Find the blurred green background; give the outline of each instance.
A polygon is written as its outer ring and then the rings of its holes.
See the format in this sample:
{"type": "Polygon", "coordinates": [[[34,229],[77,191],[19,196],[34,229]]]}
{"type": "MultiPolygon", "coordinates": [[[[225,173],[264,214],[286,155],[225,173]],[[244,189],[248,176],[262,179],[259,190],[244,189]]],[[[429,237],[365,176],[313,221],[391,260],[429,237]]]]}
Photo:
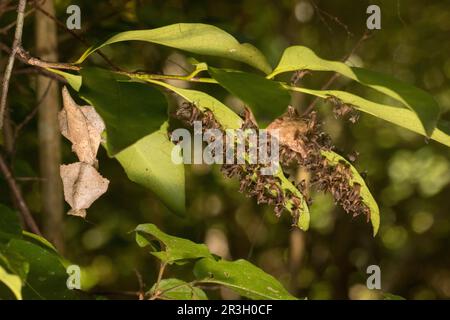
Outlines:
{"type": "MultiPolygon", "coordinates": [[[[238,181],[223,178],[217,166],[187,166],[187,215],[184,219],[169,212],[152,193],[128,180],[121,166],[101,149],[99,157],[100,172],[111,181],[109,189],[88,211],[87,221],[71,216],[65,218],[64,232],[66,244],[65,257],[83,267],[83,288],[97,290],[138,290],[134,268],[142,274],[148,286],[155,281],[159,266],[157,260],[136,246],[131,230],[139,223],[151,222],[167,233],[207,244],[213,252],[231,259],[248,259],[281,281],[294,295],[311,299],[361,299],[380,298],[380,292],[366,289],[366,267],[374,263],[381,268],[382,290],[413,299],[450,298],[450,149],[436,142],[428,142],[423,137],[364,114],[356,124],[334,118],[330,104],[320,102],[316,107],[327,131],[344,155],[356,150],[360,153],[356,166],[367,173],[367,183],[379,205],[381,213],[380,233],[373,239],[370,226],[363,217],[353,218],[334,205],[330,196],[316,194],[311,209],[311,229],[306,233],[292,228],[287,214],[278,220],[270,207],[262,206],[238,193],[238,181]]],[[[378,4],[382,12],[381,30],[376,30],[349,58],[350,63],[389,74],[426,90],[437,99],[442,109],[442,118],[450,121],[450,2],[437,0],[336,1],[326,0],[312,2],[307,0],[258,1],[254,0],[232,1],[133,0],[71,1],[55,1],[58,19],[65,22],[67,5],[78,4],[82,10],[82,31],[75,31],[93,44],[113,32],[157,27],[179,22],[201,22],[215,25],[234,35],[239,41],[252,43],[264,53],[274,66],[286,47],[297,44],[308,46],[324,58],[338,60],[350,52],[366,30],[367,5],[378,4]]],[[[114,62],[127,70],[141,70],[170,74],[185,73],[190,55],[146,43],[128,42],[101,49],[114,62]]],[[[36,124],[32,122],[20,136],[14,170],[17,176],[39,176],[36,124]]],[[[12,83],[10,98],[13,119],[21,119],[32,109],[35,102],[33,79],[28,76],[16,76],[12,83]]],[[[59,28],[59,61],[73,62],[87,47],[59,28]]],[[[39,182],[21,181],[22,187],[33,213],[40,219],[40,203],[39,182]]],[[[384,98],[355,84],[339,79],[332,87],[355,92],[378,101],[384,98]]],[[[219,87],[203,85],[201,89],[206,90],[235,108],[242,104],[219,87]]],[[[303,78],[301,85],[319,89],[331,75],[326,73],[316,73],[303,78]]],[[[31,15],[26,21],[23,46],[33,53],[33,19],[31,15]]],[[[191,270],[187,267],[169,267],[167,275],[191,279],[191,270]]],[[[294,96],[292,104],[301,110],[312,101],[308,96],[294,96]]],[[[11,204],[5,181],[0,178],[0,202],[11,204]]],[[[63,163],[75,162],[75,157],[65,139],[63,163]]],[[[235,298],[234,294],[226,290],[214,290],[212,297],[235,298]]],[[[207,58],[212,66],[230,66],[229,62],[207,58]]],[[[94,54],[89,63],[104,66],[104,61],[94,54]]],[[[16,17],[12,14],[1,18],[1,25],[5,25],[16,17]]],[[[1,40],[11,43],[10,35],[1,40]]]]}

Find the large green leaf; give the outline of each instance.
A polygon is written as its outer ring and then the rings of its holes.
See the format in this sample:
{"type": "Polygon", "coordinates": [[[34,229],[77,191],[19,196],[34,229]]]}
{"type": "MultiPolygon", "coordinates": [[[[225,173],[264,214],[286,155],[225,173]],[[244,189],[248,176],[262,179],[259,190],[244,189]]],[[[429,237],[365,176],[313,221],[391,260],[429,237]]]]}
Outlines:
{"type": "Polygon", "coordinates": [[[172,300],[206,300],[208,299],[205,293],[202,289],[196,287],[191,284],[181,280],[173,278],[161,280],[157,289],[156,284],[151,288],[149,294],[154,295],[156,288],[158,292],[160,292],[159,296],[161,299],[172,300]]]}
{"type": "Polygon", "coordinates": [[[1,204],[0,205],[0,243],[9,241],[12,238],[20,238],[22,232],[18,216],[16,212],[1,204]]]}
{"type": "MultiPolygon", "coordinates": [[[[418,117],[415,113],[405,108],[397,107],[376,103],[365,99],[353,94],[344,91],[332,90],[315,90],[297,87],[288,87],[292,90],[309,94],[325,99],[333,96],[339,99],[344,103],[350,104],[357,109],[397,125],[423,135],[426,135],[418,117]]],[[[440,119],[430,138],[450,147],[450,125],[440,119]]]]}
{"type": "Polygon", "coordinates": [[[79,93],[81,97],[93,105],[104,121],[106,126],[107,140],[106,144],[108,153],[112,156],[147,135],[158,130],[162,124],[167,118],[167,103],[163,94],[157,89],[142,83],[128,82],[128,77],[120,75],[104,70],[96,68],[84,68],[81,70],[82,80],[82,84],[79,93]]]}
{"type": "Polygon", "coordinates": [[[30,269],[22,293],[25,299],[76,299],[78,295],[75,292],[68,289],[66,283],[68,276],[59,256],[37,245],[23,240],[13,239],[8,245],[7,249],[20,255],[29,263],[30,269]]]}
{"type": "Polygon", "coordinates": [[[222,260],[217,261],[211,258],[205,258],[200,260],[195,264],[194,271],[196,278],[202,282],[218,284],[226,286],[243,296],[253,299],[291,300],[296,299],[273,277],[249,262],[245,260],[228,261],[222,260]]]}
{"type": "Polygon", "coordinates": [[[143,247],[150,246],[152,249],[152,254],[159,258],[161,260],[169,264],[176,263],[183,263],[191,259],[197,259],[207,257],[212,257],[212,256],[205,244],[198,244],[186,239],[184,239],[166,234],[153,224],[141,224],[135,229],[136,233],[136,240],[139,246],[143,247]],[[160,251],[154,246],[152,244],[145,235],[149,235],[159,241],[163,246],[160,251]]]}
{"type": "Polygon", "coordinates": [[[329,71],[336,72],[378,91],[402,103],[407,107],[415,112],[419,118],[421,125],[427,136],[431,136],[439,118],[440,110],[439,106],[433,97],[424,91],[420,89],[386,75],[361,68],[351,67],[342,62],[326,60],[319,57],[309,48],[302,46],[292,46],[285,50],[278,65],[272,73],[267,77],[271,78],[280,73],[297,70],[329,71]]]}
{"type": "Polygon", "coordinates": [[[290,101],[290,94],[282,87],[280,83],[270,80],[255,74],[245,72],[225,70],[209,67],[208,70],[212,77],[218,81],[224,88],[250,106],[258,119],[272,119],[278,116],[285,111],[290,101]]]}
{"type": "Polygon", "coordinates": [[[161,129],[141,139],[129,147],[116,154],[115,157],[120,163],[125,170],[129,179],[152,190],[168,208],[178,214],[183,214],[185,210],[185,187],[184,164],[176,164],[172,161],[171,154],[174,146],[168,137],[167,128],[167,124],[164,124],[161,129]]]}
{"type": "Polygon", "coordinates": [[[272,69],[260,51],[250,44],[241,44],[232,36],[226,32],[214,26],[196,23],[180,23],[149,30],[138,30],[122,32],[111,37],[99,45],[91,47],[80,57],[76,63],[81,63],[93,52],[107,45],[124,41],[143,41],[162,45],[186,51],[197,54],[213,56],[225,58],[242,62],[252,66],[266,73],[270,73],[272,69]]]}
{"type": "Polygon", "coordinates": [[[380,218],[379,209],[377,204],[366,184],[364,180],[356,169],[347,160],[338,154],[332,151],[322,150],[321,153],[328,161],[332,165],[336,165],[339,163],[344,163],[349,166],[352,174],[352,178],[350,179],[349,183],[352,187],[356,182],[361,186],[360,193],[362,200],[367,206],[370,210],[370,219],[373,229],[373,235],[375,236],[378,231],[380,222],[380,218]]]}

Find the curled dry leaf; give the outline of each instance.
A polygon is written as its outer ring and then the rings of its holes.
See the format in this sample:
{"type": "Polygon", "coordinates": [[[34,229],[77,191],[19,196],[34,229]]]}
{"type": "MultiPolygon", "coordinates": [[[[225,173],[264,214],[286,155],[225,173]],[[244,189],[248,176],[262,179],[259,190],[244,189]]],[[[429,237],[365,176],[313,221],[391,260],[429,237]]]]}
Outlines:
{"type": "Polygon", "coordinates": [[[307,154],[307,147],[302,139],[298,138],[304,136],[310,129],[306,120],[296,116],[295,111],[290,105],[288,111],[286,115],[274,120],[267,128],[267,132],[271,133],[276,130],[278,130],[278,138],[280,143],[288,147],[299,154],[302,158],[306,158],[307,154]]]}
{"type": "Polygon", "coordinates": [[[81,161],[97,167],[96,155],[101,141],[101,135],[105,128],[104,122],[92,106],[81,106],[77,105],[70,95],[66,87],[64,87],[62,91],[64,109],[59,114],[60,129],[63,136],[72,142],[72,149],[81,161]]]}
{"type": "Polygon", "coordinates": [[[67,213],[69,214],[79,216],[85,218],[86,214],[86,209],[107,190],[109,184],[109,180],[101,176],[98,172],[92,165],[82,162],[78,162],[67,165],[61,165],[60,169],[60,173],[63,183],[65,200],[73,208],[67,213]]]}

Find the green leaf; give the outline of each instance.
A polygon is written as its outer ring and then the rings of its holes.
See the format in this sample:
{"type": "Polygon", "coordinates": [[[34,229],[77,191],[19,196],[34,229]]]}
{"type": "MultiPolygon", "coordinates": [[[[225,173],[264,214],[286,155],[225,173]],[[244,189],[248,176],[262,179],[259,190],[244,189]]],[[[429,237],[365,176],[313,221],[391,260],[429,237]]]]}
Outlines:
{"type": "Polygon", "coordinates": [[[156,289],[160,292],[159,296],[163,299],[174,300],[208,300],[207,296],[203,290],[194,286],[191,284],[181,280],[173,278],[168,279],[164,279],[160,281],[158,288],[156,288],[155,289],[156,283],[150,290],[150,294],[154,294],[156,289]]]}
{"type": "Polygon", "coordinates": [[[16,212],[1,204],[0,205],[0,242],[6,242],[13,238],[20,238],[22,232],[20,224],[19,218],[16,212]]]}
{"type": "Polygon", "coordinates": [[[129,179],[153,191],[167,207],[177,214],[183,214],[185,211],[185,187],[184,164],[175,164],[172,160],[171,155],[174,144],[168,139],[167,126],[167,122],[157,131],[141,139],[129,147],[116,154],[115,157],[120,163],[126,172],[129,179]]]}
{"type": "Polygon", "coordinates": [[[159,90],[145,84],[127,81],[128,77],[120,75],[104,70],[96,68],[84,68],[80,71],[83,79],[79,94],[85,100],[93,105],[104,121],[106,126],[107,141],[106,146],[109,154],[111,157],[140,139],[159,129],[162,124],[167,118],[167,103],[164,96],[159,90]]]}
{"type": "Polygon", "coordinates": [[[209,67],[208,70],[211,76],[221,85],[231,93],[251,107],[253,112],[258,119],[272,119],[280,115],[285,111],[290,102],[290,94],[284,89],[280,83],[270,80],[255,74],[237,71],[231,71],[209,67]]]}
{"type": "Polygon", "coordinates": [[[66,72],[62,71],[58,69],[47,68],[47,70],[52,72],[56,74],[65,78],[68,83],[74,90],[78,92],[80,90],[82,83],[82,78],[80,75],[76,75],[66,72]]]}
{"type": "Polygon", "coordinates": [[[384,94],[402,103],[407,107],[416,113],[427,136],[431,136],[439,118],[440,110],[439,106],[433,97],[423,90],[383,74],[356,67],[350,67],[341,62],[326,60],[319,57],[309,48],[302,46],[292,46],[285,50],[278,65],[268,78],[272,78],[276,75],[285,72],[299,70],[328,71],[336,72],[384,94]]]}
{"type": "Polygon", "coordinates": [[[373,237],[377,234],[379,227],[380,222],[380,218],[379,209],[377,204],[366,184],[364,180],[356,169],[344,158],[338,154],[332,151],[322,150],[321,154],[329,161],[330,165],[336,165],[341,162],[345,163],[349,166],[352,173],[352,178],[349,182],[352,187],[356,183],[361,184],[360,194],[363,202],[367,205],[370,210],[370,219],[373,229],[373,237]]]}
{"type": "Polygon", "coordinates": [[[252,299],[294,300],[295,298],[273,277],[249,262],[245,260],[228,261],[222,260],[217,261],[211,258],[205,258],[200,260],[195,264],[194,271],[195,277],[203,283],[210,283],[223,285],[243,296],[252,299]]]}
{"type": "Polygon", "coordinates": [[[9,243],[8,248],[11,252],[15,252],[23,257],[28,262],[30,267],[26,282],[22,292],[25,299],[56,299],[60,300],[73,299],[77,299],[77,294],[73,291],[69,290],[66,285],[67,277],[66,271],[62,264],[58,255],[54,254],[39,246],[23,240],[14,239],[9,243]]]}
{"type": "MultiPolygon", "coordinates": [[[[187,260],[208,257],[212,257],[212,256],[205,244],[198,244],[186,239],[184,239],[168,235],[160,230],[153,224],[139,224],[135,230],[137,232],[136,237],[137,242],[142,248],[151,244],[143,235],[150,235],[163,244],[164,247],[162,251],[152,252],[153,256],[154,255],[164,262],[171,264],[175,262],[178,263],[183,263],[187,260]]],[[[156,249],[152,246],[152,250],[156,249]]]]}
{"type": "Polygon", "coordinates": [[[25,282],[27,275],[29,271],[29,263],[25,259],[25,258],[16,252],[12,251],[8,246],[0,247],[0,266],[3,266],[8,271],[14,274],[19,276],[23,283],[25,282]]]}
{"type": "Polygon", "coordinates": [[[1,265],[0,268],[0,282],[1,282],[7,286],[13,293],[17,300],[22,300],[22,292],[21,294],[22,288],[22,282],[19,276],[12,274],[8,273],[1,265]]]}
{"type": "Polygon", "coordinates": [[[232,36],[226,32],[214,26],[196,23],[180,23],[149,30],[140,30],[121,32],[111,37],[99,45],[91,47],[80,57],[76,63],[81,63],[93,52],[107,45],[124,41],[144,41],[174,48],[190,52],[196,54],[220,57],[242,62],[254,67],[262,71],[267,74],[271,72],[271,68],[266,59],[258,49],[247,43],[241,44],[232,36]]]}
{"type": "MultiPolygon", "coordinates": [[[[405,108],[397,107],[376,103],[365,99],[353,94],[344,91],[332,90],[315,90],[297,87],[289,87],[290,90],[306,93],[325,99],[332,96],[338,98],[343,102],[351,105],[357,109],[407,129],[425,136],[426,134],[417,115],[413,112],[405,108]]],[[[450,146],[450,125],[441,119],[432,133],[430,138],[447,146],[450,146]]]]}

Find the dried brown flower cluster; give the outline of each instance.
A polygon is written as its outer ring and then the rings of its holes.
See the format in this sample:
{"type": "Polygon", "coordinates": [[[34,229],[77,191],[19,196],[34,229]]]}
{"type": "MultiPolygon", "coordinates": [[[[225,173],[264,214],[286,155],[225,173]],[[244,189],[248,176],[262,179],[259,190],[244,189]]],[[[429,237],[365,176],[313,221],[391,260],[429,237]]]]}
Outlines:
{"type": "MultiPolygon", "coordinates": [[[[366,204],[362,201],[360,194],[361,186],[357,183],[351,183],[352,177],[352,173],[348,164],[343,162],[336,163],[330,163],[320,152],[324,150],[330,150],[333,148],[331,142],[330,137],[322,131],[315,112],[309,114],[304,116],[300,116],[295,112],[293,108],[289,108],[287,114],[273,122],[268,128],[270,130],[278,129],[280,138],[280,162],[284,165],[289,165],[293,163],[297,163],[308,170],[311,175],[311,185],[320,191],[331,193],[337,203],[341,205],[346,212],[350,213],[354,216],[361,214],[366,215],[368,220],[370,217],[370,210],[366,204]]],[[[303,193],[307,183],[302,182],[297,186],[303,193]]]]}
{"type": "MultiPolygon", "coordinates": [[[[302,210],[302,203],[301,199],[290,191],[282,188],[282,184],[279,177],[272,175],[261,175],[261,169],[265,166],[262,164],[253,164],[247,163],[238,165],[236,160],[234,164],[223,164],[221,168],[222,173],[229,178],[236,177],[240,182],[240,192],[245,194],[249,197],[255,197],[258,204],[266,204],[273,205],[277,217],[279,217],[289,202],[290,210],[294,218],[293,224],[296,225],[302,210]]],[[[187,125],[192,126],[194,121],[201,121],[203,130],[212,129],[223,129],[220,124],[216,121],[212,112],[208,111],[202,112],[193,103],[183,103],[177,110],[175,114],[176,118],[182,121],[187,125]]],[[[244,115],[244,119],[242,129],[253,129],[257,132],[258,128],[250,111],[246,109],[244,115]]],[[[270,139],[267,139],[267,147],[270,153],[270,139]]],[[[247,141],[237,141],[237,143],[244,143],[248,147],[247,141]]],[[[225,148],[228,143],[224,143],[224,154],[228,151],[225,148]]],[[[228,138],[224,133],[224,141],[228,138]]]]}

